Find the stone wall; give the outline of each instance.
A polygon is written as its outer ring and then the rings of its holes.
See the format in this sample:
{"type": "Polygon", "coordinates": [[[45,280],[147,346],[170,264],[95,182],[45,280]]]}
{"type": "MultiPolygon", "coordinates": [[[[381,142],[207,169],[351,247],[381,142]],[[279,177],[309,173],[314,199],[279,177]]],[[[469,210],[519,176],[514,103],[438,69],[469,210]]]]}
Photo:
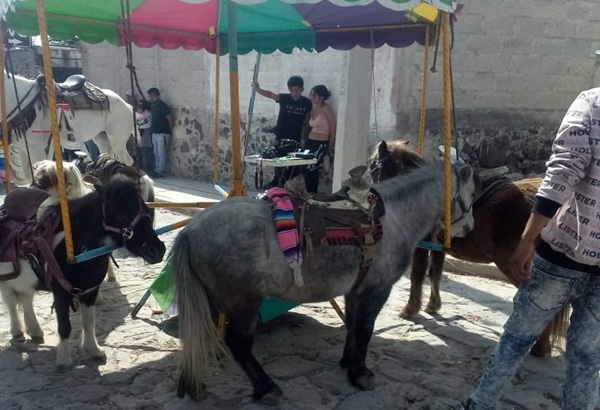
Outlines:
{"type": "MultiPolygon", "coordinates": [[[[474,2],[466,2],[455,26],[452,59],[456,124],[459,147],[463,155],[476,165],[487,167],[508,165],[511,171],[526,174],[543,172],[557,128],[570,103],[581,90],[600,85],[599,59],[594,52],[600,48],[600,9],[595,1],[525,0],[482,0],[474,2]]],[[[399,88],[407,90],[397,99],[398,109],[397,135],[411,138],[418,130],[419,106],[422,85],[417,81],[405,81],[399,88]]],[[[436,75],[431,80],[428,96],[428,132],[429,148],[441,142],[443,97],[441,76],[436,75]]],[[[423,73],[418,63],[423,57],[423,48],[414,47],[399,51],[400,59],[412,61],[414,79],[423,73]]],[[[442,59],[438,58],[437,69],[442,70],[442,59]]]]}
{"type": "MultiPolygon", "coordinates": [[[[600,46],[600,10],[595,1],[533,0],[481,0],[465,3],[454,29],[452,60],[457,141],[461,155],[477,166],[486,167],[508,165],[511,170],[525,175],[542,172],[558,125],[569,104],[580,90],[593,87],[600,78],[600,63],[594,53],[600,46]]],[[[134,49],[134,62],[143,90],[155,86],[161,89],[165,101],[173,106],[177,124],[171,146],[169,172],[174,175],[203,180],[212,179],[214,162],[215,57],[203,51],[165,50],[156,49],[134,49]]],[[[371,105],[369,147],[381,139],[407,138],[416,144],[418,135],[424,52],[420,45],[402,49],[380,48],[373,53],[373,101],[371,105]]],[[[262,56],[259,80],[263,88],[285,93],[285,82],[290,75],[299,74],[305,78],[307,94],[311,86],[321,83],[332,89],[332,107],[337,108],[344,99],[351,84],[346,84],[347,52],[328,50],[320,54],[298,51],[289,56],[277,53],[262,56]]],[[[83,47],[83,70],[92,82],[123,94],[130,87],[124,49],[104,44],[83,47]]],[[[436,64],[437,72],[431,74],[427,98],[426,154],[435,153],[442,136],[442,58],[440,53],[436,64]]],[[[223,56],[220,63],[220,115],[219,140],[221,183],[230,184],[231,162],[229,107],[228,57],[223,56]]],[[[261,152],[273,138],[269,132],[276,120],[278,105],[257,95],[251,137],[248,146],[248,153],[261,152]]],[[[251,79],[256,55],[252,53],[240,57],[240,96],[243,127],[247,118],[251,79]]],[[[247,186],[253,186],[253,166],[249,166],[246,178],[247,186]]],[[[325,190],[331,178],[324,176],[325,190]]]]}

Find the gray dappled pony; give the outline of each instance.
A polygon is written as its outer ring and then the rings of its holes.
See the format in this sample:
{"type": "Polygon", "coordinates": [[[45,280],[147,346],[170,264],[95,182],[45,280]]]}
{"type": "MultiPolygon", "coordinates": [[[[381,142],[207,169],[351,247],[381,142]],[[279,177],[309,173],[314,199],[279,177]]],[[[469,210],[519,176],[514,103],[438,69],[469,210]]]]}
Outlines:
{"type": "MultiPolygon", "coordinates": [[[[268,296],[299,303],[326,301],[345,294],[347,337],[340,365],[346,369],[350,384],[366,390],[374,389],[374,376],[365,363],[367,348],[372,335],[376,318],[388,298],[393,284],[397,282],[410,264],[414,248],[442,220],[444,212],[444,169],[442,161],[434,160],[406,175],[393,178],[373,187],[385,209],[385,214],[380,218],[383,234],[368,274],[354,287],[361,260],[361,248],[353,246],[315,246],[314,254],[302,265],[303,287],[295,286],[294,276],[279,247],[270,206],[266,202],[244,197],[227,199],[198,214],[189,225],[178,234],[170,255],[180,316],[180,334],[183,352],[181,372],[177,392],[180,397],[187,393],[197,399],[204,389],[203,378],[209,354],[222,355],[226,345],[254,386],[253,399],[269,401],[281,395],[281,390],[266,373],[252,353],[253,340],[261,301],[268,296]],[[213,322],[217,312],[223,312],[229,320],[223,343],[213,322]]],[[[471,210],[475,189],[472,169],[466,166],[452,168],[453,228],[470,230],[473,225],[471,210]]]]}

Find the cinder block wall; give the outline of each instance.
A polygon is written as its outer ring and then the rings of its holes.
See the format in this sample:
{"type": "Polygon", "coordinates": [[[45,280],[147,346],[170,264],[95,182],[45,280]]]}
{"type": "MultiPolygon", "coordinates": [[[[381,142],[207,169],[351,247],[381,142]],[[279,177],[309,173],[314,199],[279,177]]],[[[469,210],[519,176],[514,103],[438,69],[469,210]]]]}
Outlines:
{"type": "MultiPolygon", "coordinates": [[[[455,113],[458,145],[462,155],[476,166],[489,167],[508,165],[511,170],[525,175],[542,171],[557,127],[570,102],[580,90],[592,87],[600,77],[600,61],[593,52],[600,48],[600,10],[595,1],[535,0],[479,0],[467,2],[456,18],[452,55],[455,113]]],[[[214,56],[202,51],[143,49],[135,48],[134,62],[142,88],[159,87],[165,101],[173,106],[177,124],[171,149],[169,171],[175,175],[202,180],[212,180],[214,151],[214,114],[216,65],[214,56]]],[[[423,48],[416,45],[403,49],[380,48],[374,52],[373,100],[371,106],[370,146],[380,139],[402,138],[417,142],[422,83],[423,48]]],[[[290,75],[301,74],[306,80],[306,96],[313,85],[325,83],[332,91],[331,103],[335,108],[346,95],[345,71],[347,66],[347,53],[328,49],[320,54],[298,51],[291,55],[278,53],[262,56],[259,80],[262,87],[277,92],[286,92],[285,82],[290,75]]],[[[83,70],[92,82],[124,94],[130,85],[124,49],[105,44],[83,46],[83,70]]],[[[221,183],[230,183],[231,170],[228,59],[225,55],[220,61],[220,116],[219,139],[221,183]]],[[[443,96],[442,56],[440,51],[436,64],[437,72],[429,75],[426,152],[432,153],[441,141],[443,96]]],[[[278,105],[257,95],[248,152],[253,153],[264,149],[272,139],[269,129],[275,124],[278,105]]],[[[255,53],[239,57],[242,124],[245,128],[255,53]]],[[[248,167],[247,186],[253,185],[253,167],[248,167]]],[[[430,64],[434,62],[432,46],[430,64]]]]}

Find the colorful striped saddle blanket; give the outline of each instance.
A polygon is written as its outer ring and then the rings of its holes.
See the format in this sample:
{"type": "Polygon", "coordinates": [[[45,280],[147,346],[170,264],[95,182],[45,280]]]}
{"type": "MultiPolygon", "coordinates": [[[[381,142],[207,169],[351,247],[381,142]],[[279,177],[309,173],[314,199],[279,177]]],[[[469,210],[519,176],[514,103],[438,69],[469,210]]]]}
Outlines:
{"type": "Polygon", "coordinates": [[[266,194],[269,200],[273,205],[273,213],[279,244],[289,265],[293,268],[295,281],[298,286],[303,286],[303,280],[301,274],[301,267],[303,259],[303,253],[308,254],[316,247],[325,246],[348,245],[361,247],[363,255],[360,267],[360,276],[365,274],[372,261],[377,244],[382,236],[382,229],[380,224],[373,223],[370,216],[360,210],[337,209],[316,204],[292,197],[286,189],[276,187],[268,190],[266,194]]]}

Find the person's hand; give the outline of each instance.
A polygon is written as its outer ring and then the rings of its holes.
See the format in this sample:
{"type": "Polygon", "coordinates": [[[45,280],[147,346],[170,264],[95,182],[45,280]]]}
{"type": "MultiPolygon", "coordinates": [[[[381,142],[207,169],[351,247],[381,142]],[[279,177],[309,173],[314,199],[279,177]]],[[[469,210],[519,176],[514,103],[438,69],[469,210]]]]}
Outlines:
{"type": "Polygon", "coordinates": [[[530,271],[531,265],[535,250],[535,240],[529,239],[521,239],[521,240],[514,251],[510,259],[509,263],[511,278],[514,284],[527,283],[531,281],[530,271]]]}

